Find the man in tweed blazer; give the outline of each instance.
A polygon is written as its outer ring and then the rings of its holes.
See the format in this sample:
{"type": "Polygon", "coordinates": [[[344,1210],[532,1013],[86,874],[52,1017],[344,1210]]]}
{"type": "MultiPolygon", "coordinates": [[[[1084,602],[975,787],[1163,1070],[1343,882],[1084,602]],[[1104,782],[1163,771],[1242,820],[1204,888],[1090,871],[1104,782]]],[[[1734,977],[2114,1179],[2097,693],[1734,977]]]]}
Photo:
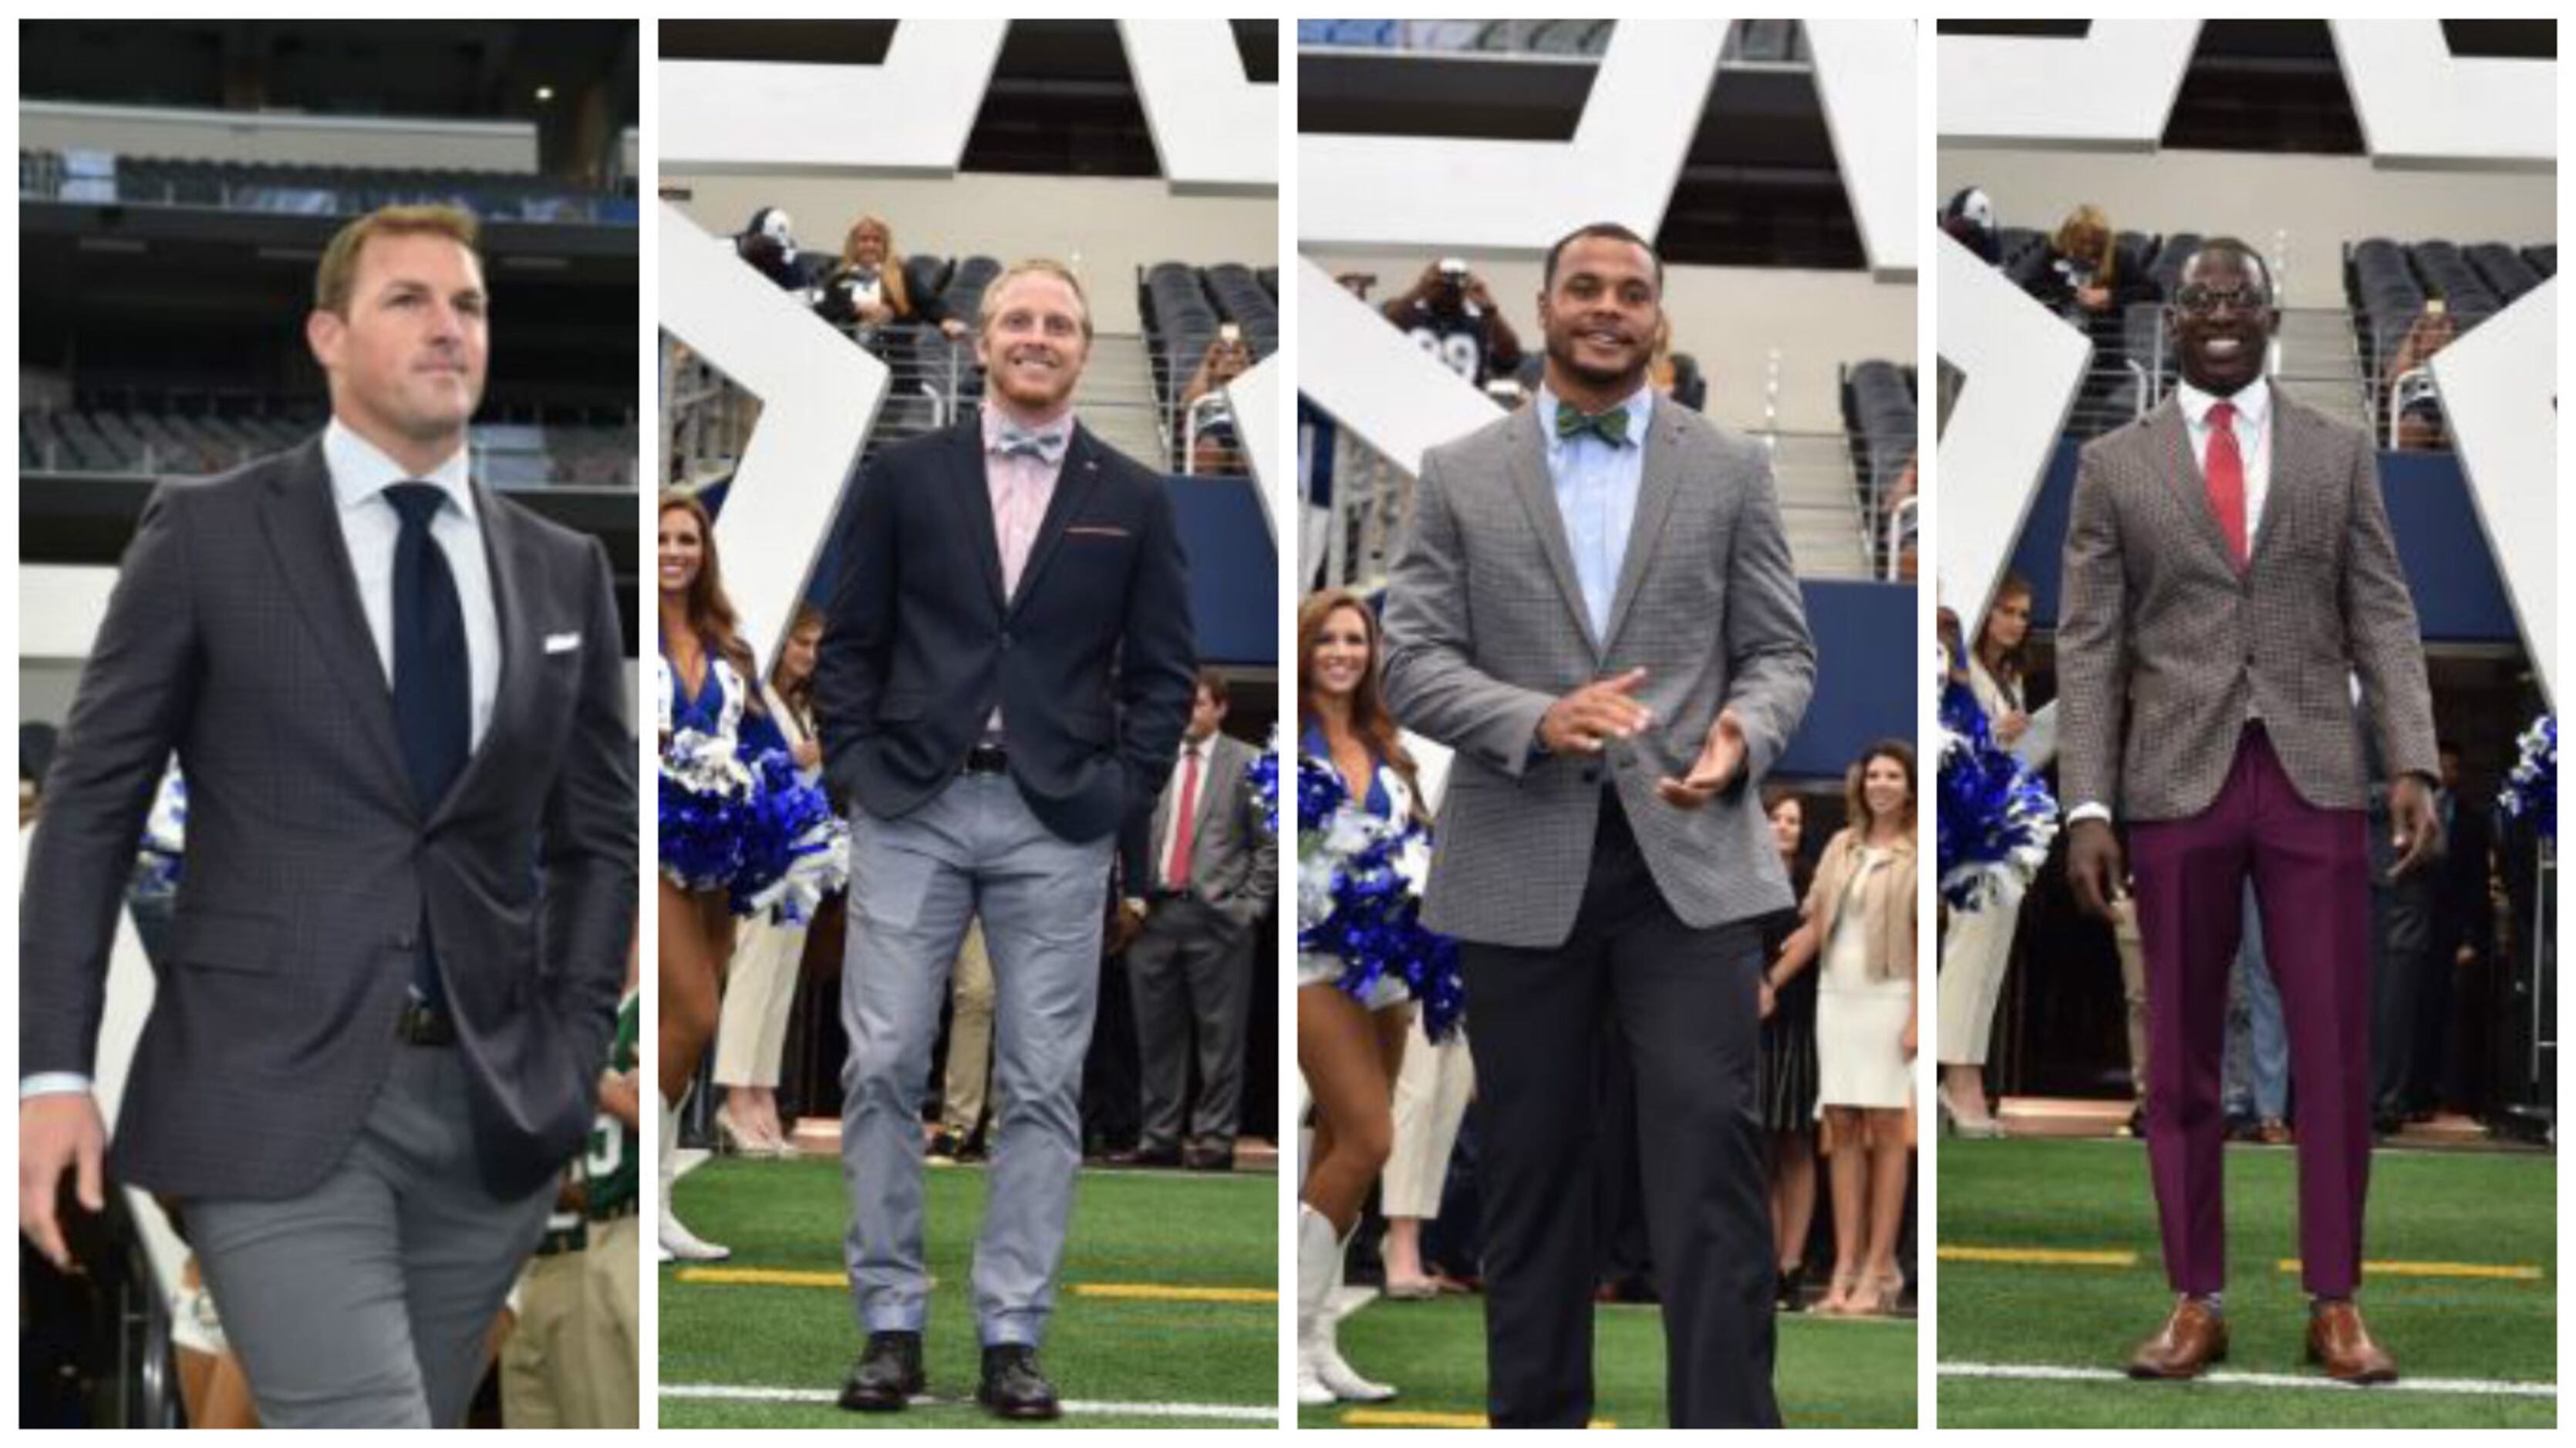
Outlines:
{"type": "Polygon", "coordinates": [[[1755,1099],[1760,957],[1754,918],[1794,903],[1751,790],[1801,720],[1816,666],[1764,452],[1653,394],[1645,376],[1660,311],[1661,263],[1644,240],[1606,223],[1578,230],[1550,251],[1539,305],[1549,360],[1536,404],[1426,455],[1413,528],[1392,571],[1386,606],[1388,704],[1403,725],[1455,749],[1425,910],[1430,926],[1459,937],[1480,1095],[1491,1115],[1486,1142],[1489,1406],[1495,1426],[1582,1426],[1590,1418],[1593,1224],[1587,1187],[1597,1059],[1605,1018],[1615,1019],[1634,1059],[1647,1221],[1667,1330],[1669,1415],[1673,1427],[1774,1426],[1771,1243],[1755,1099]]]}
{"type": "Polygon", "coordinates": [[[2238,241],[2210,241],[2184,266],[2170,311],[2184,376],[2173,401],[2084,449],[2064,556],[2065,597],[2057,646],[2065,709],[2061,781],[2069,809],[2071,879],[2085,908],[2106,914],[2123,875],[2111,810],[2129,825],[2150,1006],[2147,1134],[2174,1311],[2129,1364],[2134,1377],[2192,1377],[2226,1352],[2220,1082],[2229,968],[2239,946],[2241,890],[2250,875],[2261,899],[2267,958],[2282,998],[2297,1092],[2302,1272],[2313,1301],[2308,1354],[2339,1380],[2385,1381],[2396,1373],[2355,1310],[2370,1146],[2368,776],[2350,690],[2355,677],[2389,775],[2400,872],[2418,867],[2438,849],[2432,798],[2436,753],[2421,642],[2366,437],[2281,396],[2261,370],[2277,314],[2262,261],[2238,241]]]}
{"type": "Polygon", "coordinates": [[[137,524],[51,770],[21,897],[21,1229],[60,1265],[56,1183],[76,1173],[84,1206],[99,1209],[102,1124],[91,1095],[110,945],[148,802],[174,750],[189,784],[185,875],[105,1168],[175,1205],[267,1427],[459,1427],[485,1362],[485,1334],[542,1230],[560,1170],[582,1150],[609,1052],[636,907],[634,752],[611,567],[600,544],[547,522],[472,477],[466,435],[486,374],[488,311],[471,216],[445,207],[393,207],[350,223],[324,252],[306,335],[329,380],[334,417],[320,439],[222,476],[163,485],[137,524]]]}

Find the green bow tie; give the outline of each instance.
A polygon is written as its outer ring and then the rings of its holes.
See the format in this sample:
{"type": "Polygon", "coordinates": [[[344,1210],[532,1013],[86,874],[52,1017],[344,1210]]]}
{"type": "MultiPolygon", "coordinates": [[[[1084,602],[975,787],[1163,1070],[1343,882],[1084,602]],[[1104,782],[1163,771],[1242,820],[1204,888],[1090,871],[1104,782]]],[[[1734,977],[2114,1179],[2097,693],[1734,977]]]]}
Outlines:
{"type": "Polygon", "coordinates": [[[1572,403],[1559,400],[1556,417],[1556,434],[1560,440],[1570,441],[1589,431],[1614,448],[1626,445],[1628,441],[1629,412],[1623,407],[1615,407],[1596,415],[1584,413],[1572,403]]]}

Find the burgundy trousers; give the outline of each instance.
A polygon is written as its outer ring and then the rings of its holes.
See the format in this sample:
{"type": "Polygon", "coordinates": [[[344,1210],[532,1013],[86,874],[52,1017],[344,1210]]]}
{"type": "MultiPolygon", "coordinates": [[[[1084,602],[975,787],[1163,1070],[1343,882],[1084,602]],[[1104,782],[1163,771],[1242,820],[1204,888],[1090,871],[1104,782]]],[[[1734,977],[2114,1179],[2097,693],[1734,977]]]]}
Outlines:
{"type": "Polygon", "coordinates": [[[2299,1234],[2304,1283],[2311,1296],[2348,1297],[2358,1285],[2371,1142],[2369,855],[2364,811],[2318,809],[2300,797],[2257,723],[2246,729],[2224,786],[2207,810],[2186,820],[2138,823],[2131,828],[2131,860],[2146,966],[2149,1015],[2148,1143],[2168,1280],[2176,1292],[2204,1296],[2224,1287],[2222,1056],[2231,964],[2241,943],[2243,882],[2250,874],[2259,899],[2266,957],[2279,990],[2289,1043],[2299,1172],[2299,1234]]]}

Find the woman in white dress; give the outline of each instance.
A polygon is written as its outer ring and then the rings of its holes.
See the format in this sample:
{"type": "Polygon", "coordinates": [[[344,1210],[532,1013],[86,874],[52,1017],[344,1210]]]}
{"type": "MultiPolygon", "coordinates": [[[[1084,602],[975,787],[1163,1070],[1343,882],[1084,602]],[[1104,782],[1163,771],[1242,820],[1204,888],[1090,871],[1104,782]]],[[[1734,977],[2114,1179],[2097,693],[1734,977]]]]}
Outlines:
{"type": "MultiPolygon", "coordinates": [[[[1974,910],[1952,910],[1942,944],[1936,1048],[1942,1072],[1938,1103],[1945,1123],[1962,1136],[1995,1137],[2003,1133],[1987,1102],[1983,1078],[1993,1021],[2010,955],[2024,890],[2018,881],[2006,877],[1974,910]]],[[[1978,630],[1968,661],[1967,682],[1998,744],[2010,750],[2024,737],[2030,722],[2025,697],[2025,657],[2033,594],[2030,582],[2015,572],[2007,574],[1978,630]]]]}
{"type": "Polygon", "coordinates": [[[1803,919],[1763,981],[1767,999],[1821,955],[1817,1033],[1822,1149],[1830,1164],[1836,1257],[1832,1287],[1814,1311],[1828,1315],[1875,1315],[1891,1311],[1905,1284],[1894,1253],[1903,1218],[1910,1162],[1911,1063],[1917,1050],[1916,930],[1916,776],[1914,751],[1902,741],[1883,740],[1870,747],[1850,771],[1846,786],[1847,824],[1825,848],[1803,909],[1803,919]]]}

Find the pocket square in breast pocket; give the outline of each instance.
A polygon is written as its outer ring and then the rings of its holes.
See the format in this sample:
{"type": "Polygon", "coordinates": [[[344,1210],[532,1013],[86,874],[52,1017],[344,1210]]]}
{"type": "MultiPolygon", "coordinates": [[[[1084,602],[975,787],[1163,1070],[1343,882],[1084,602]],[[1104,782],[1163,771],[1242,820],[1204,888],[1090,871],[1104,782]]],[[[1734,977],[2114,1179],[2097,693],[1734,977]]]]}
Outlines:
{"type": "Polygon", "coordinates": [[[1122,527],[1106,525],[1076,525],[1067,527],[1066,532],[1067,536],[1083,536],[1109,538],[1124,538],[1130,535],[1128,530],[1122,527]]]}
{"type": "Polygon", "coordinates": [[[578,649],[582,643],[582,636],[577,630],[573,632],[553,633],[546,635],[544,642],[544,650],[548,655],[571,652],[578,649]]]}

